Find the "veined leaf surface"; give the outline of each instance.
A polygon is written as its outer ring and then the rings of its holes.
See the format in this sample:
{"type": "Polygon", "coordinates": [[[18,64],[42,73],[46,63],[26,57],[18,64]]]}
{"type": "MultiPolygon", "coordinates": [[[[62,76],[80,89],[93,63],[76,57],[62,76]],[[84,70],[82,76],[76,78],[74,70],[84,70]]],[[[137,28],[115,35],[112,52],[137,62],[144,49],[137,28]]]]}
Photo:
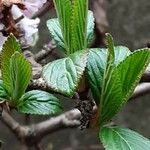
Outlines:
{"type": "Polygon", "coordinates": [[[8,94],[10,94],[10,83],[11,85],[10,79],[11,81],[10,76],[10,59],[13,54],[17,51],[20,52],[21,50],[19,43],[18,43],[16,38],[11,34],[10,35],[3,46],[2,52],[1,55],[1,69],[2,77],[4,84],[5,89],[6,89],[8,94]]]}
{"type": "Polygon", "coordinates": [[[58,99],[53,95],[47,92],[38,90],[32,90],[34,91],[30,91],[24,94],[18,102],[17,106],[17,110],[20,112],[28,114],[32,114],[47,115],[53,115],[62,111],[62,107],[58,99]]]}
{"type": "Polygon", "coordinates": [[[12,56],[10,60],[10,77],[11,81],[10,79],[11,86],[10,84],[11,88],[11,96],[13,101],[18,101],[20,97],[24,94],[26,89],[28,85],[32,75],[32,71],[31,64],[27,61],[23,55],[18,52],[15,52],[12,56]]]}
{"type": "MultiPolygon", "coordinates": [[[[99,105],[101,92],[103,76],[104,75],[104,71],[106,67],[107,62],[107,58],[108,50],[103,48],[104,49],[93,48],[95,49],[90,49],[89,54],[87,66],[88,74],[89,81],[92,92],[95,100],[98,105],[99,105]]],[[[115,66],[119,64],[122,61],[131,53],[129,49],[126,47],[122,46],[118,46],[114,48],[115,55],[115,59],[114,64],[115,66]]]]}
{"type": "Polygon", "coordinates": [[[150,148],[150,141],[148,139],[137,133],[136,132],[129,129],[118,127],[105,127],[101,129],[99,136],[106,150],[149,150],[150,148]]]}
{"type": "MultiPolygon", "coordinates": [[[[61,49],[66,53],[67,53],[65,49],[65,43],[62,33],[60,24],[58,19],[56,18],[52,19],[51,19],[47,21],[47,26],[52,36],[56,42],[57,46],[61,49]]],[[[88,15],[87,28],[87,36],[86,41],[87,39],[87,43],[89,46],[91,42],[93,37],[94,23],[94,18],[93,13],[92,11],[88,11],[88,15]]],[[[71,39],[70,40],[71,42],[71,39]]]]}
{"type": "Polygon", "coordinates": [[[85,69],[87,61],[88,53],[87,51],[79,51],[73,54],[68,57],[54,61],[46,65],[43,70],[43,76],[45,80],[51,89],[55,91],[72,97],[78,85],[82,75],[85,69]]]}

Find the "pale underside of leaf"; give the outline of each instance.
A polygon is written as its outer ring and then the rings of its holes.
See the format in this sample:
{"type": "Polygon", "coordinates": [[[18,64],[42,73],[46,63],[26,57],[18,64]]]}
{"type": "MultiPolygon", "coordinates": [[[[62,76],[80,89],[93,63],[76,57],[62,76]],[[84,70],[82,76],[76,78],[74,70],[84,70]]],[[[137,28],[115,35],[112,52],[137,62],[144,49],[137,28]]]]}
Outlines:
{"type": "Polygon", "coordinates": [[[66,95],[71,96],[73,95],[78,85],[82,75],[85,69],[87,61],[87,51],[79,51],[74,54],[70,55],[70,57],[65,58],[54,61],[46,65],[43,70],[43,76],[50,88],[57,92],[59,92],[66,95]]]}
{"type": "Polygon", "coordinates": [[[56,18],[52,19],[51,19],[47,21],[47,26],[52,36],[52,37],[56,42],[57,46],[61,49],[66,53],[65,50],[65,43],[62,35],[61,28],[59,22],[60,21],[56,18]]]}
{"type": "Polygon", "coordinates": [[[62,107],[58,99],[53,95],[44,91],[36,90],[32,90],[34,91],[30,91],[24,94],[18,102],[17,109],[20,112],[28,114],[32,114],[47,115],[53,115],[57,113],[60,113],[62,111],[62,107]]]}
{"type": "Polygon", "coordinates": [[[150,148],[150,141],[144,137],[137,133],[131,130],[123,128],[117,127],[112,127],[106,128],[107,127],[103,128],[102,129],[100,132],[100,138],[106,150],[149,150],[150,148]]]}

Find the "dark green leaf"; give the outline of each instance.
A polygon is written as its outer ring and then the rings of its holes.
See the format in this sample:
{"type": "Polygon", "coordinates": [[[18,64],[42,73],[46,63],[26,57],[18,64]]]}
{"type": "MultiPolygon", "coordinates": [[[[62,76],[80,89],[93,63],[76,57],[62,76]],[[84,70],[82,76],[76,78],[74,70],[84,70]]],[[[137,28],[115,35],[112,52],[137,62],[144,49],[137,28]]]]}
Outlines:
{"type": "Polygon", "coordinates": [[[66,95],[71,96],[73,95],[77,87],[85,69],[87,61],[87,51],[79,51],[75,53],[66,58],[60,59],[52,62],[46,65],[43,70],[43,76],[48,85],[55,91],[59,92],[66,95]]]}
{"type": "MultiPolygon", "coordinates": [[[[101,90],[102,86],[102,82],[103,78],[104,70],[106,68],[107,60],[107,49],[91,49],[89,53],[88,64],[87,62],[88,75],[90,86],[95,100],[98,105],[100,101],[101,90]]],[[[129,49],[126,47],[121,46],[117,46],[116,48],[115,46],[115,59],[114,64],[117,65],[127,57],[130,53],[129,49]]]]}
{"type": "Polygon", "coordinates": [[[128,129],[117,127],[110,127],[106,128],[102,128],[100,132],[100,137],[101,141],[103,144],[106,150],[149,150],[150,148],[150,141],[148,139],[133,131],[128,129]]]}
{"type": "Polygon", "coordinates": [[[20,53],[21,49],[20,46],[16,38],[11,34],[10,35],[7,40],[3,46],[1,57],[1,68],[2,78],[4,82],[4,86],[8,93],[10,94],[10,83],[11,85],[10,78],[10,68],[8,67],[10,67],[9,63],[10,65],[10,60],[11,56],[16,52],[14,51],[19,51],[20,53]]]}
{"type": "Polygon", "coordinates": [[[11,82],[10,80],[11,86],[11,94],[12,100],[16,101],[20,100],[19,99],[24,93],[28,85],[31,78],[32,72],[31,64],[29,63],[23,55],[18,52],[15,52],[12,56],[10,60],[10,73],[11,77],[10,75],[11,82]]]}
{"type": "Polygon", "coordinates": [[[47,92],[36,90],[32,90],[34,91],[30,91],[24,94],[18,102],[17,109],[20,112],[30,114],[36,114],[45,115],[52,114],[50,115],[58,113],[62,110],[62,107],[58,99],[53,95],[47,92]]]}

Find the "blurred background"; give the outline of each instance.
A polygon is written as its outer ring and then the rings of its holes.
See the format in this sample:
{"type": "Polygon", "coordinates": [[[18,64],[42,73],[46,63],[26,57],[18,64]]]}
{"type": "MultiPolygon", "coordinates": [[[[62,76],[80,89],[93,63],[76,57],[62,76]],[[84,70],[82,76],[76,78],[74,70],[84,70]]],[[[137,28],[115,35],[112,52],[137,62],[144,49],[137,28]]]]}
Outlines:
{"type": "MultiPolygon", "coordinates": [[[[137,0],[139,1],[131,0],[90,0],[90,9],[92,9],[96,18],[95,43],[92,45],[98,47],[103,46],[104,42],[104,33],[109,31],[113,35],[116,45],[124,45],[128,47],[132,50],[139,48],[146,47],[150,40],[150,0],[137,0]]],[[[100,145],[99,140],[97,134],[97,129],[87,129],[83,131],[76,129],[65,129],[65,130],[53,133],[47,137],[43,140],[43,144],[45,145],[45,149],[50,150],[100,150],[100,145]]],[[[120,113],[114,120],[114,121],[122,126],[131,128],[149,138],[150,138],[150,126],[149,128],[150,120],[150,95],[146,95],[139,98],[134,99],[128,103],[120,113]]],[[[42,48],[43,44],[48,43],[51,38],[48,30],[46,26],[46,20],[47,20],[55,16],[55,10],[50,10],[41,18],[41,22],[39,30],[40,38],[36,46],[32,49],[33,53],[37,52],[42,48]]],[[[14,135],[10,132],[8,128],[6,127],[0,122],[0,139],[3,139],[4,143],[2,150],[19,150],[19,144],[14,135]]],[[[64,104],[66,109],[73,107],[72,101],[66,100],[65,99],[64,104]]],[[[18,115],[14,113],[15,118],[23,124],[24,122],[24,116],[18,115]]],[[[36,117],[34,116],[31,122],[38,122],[45,119],[47,117],[36,117]]]]}

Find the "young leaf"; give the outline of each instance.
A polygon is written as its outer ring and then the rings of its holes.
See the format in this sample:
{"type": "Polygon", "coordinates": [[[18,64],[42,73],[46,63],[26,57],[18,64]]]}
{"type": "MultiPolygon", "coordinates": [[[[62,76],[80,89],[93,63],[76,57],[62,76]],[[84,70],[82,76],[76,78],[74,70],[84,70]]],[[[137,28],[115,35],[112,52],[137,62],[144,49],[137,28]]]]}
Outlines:
{"type": "Polygon", "coordinates": [[[83,49],[87,48],[87,23],[88,5],[88,0],[64,0],[54,0],[54,2],[58,17],[61,28],[63,38],[66,51],[67,51],[67,54],[70,54],[75,52],[79,50],[85,50],[83,49]],[[65,6],[64,4],[65,2],[65,6]]]}
{"type": "Polygon", "coordinates": [[[32,90],[34,91],[30,91],[24,94],[18,102],[17,106],[17,110],[20,112],[28,114],[34,114],[45,115],[52,114],[50,115],[58,113],[62,110],[62,107],[58,99],[53,95],[47,92],[38,90],[32,90]]]}
{"type": "Polygon", "coordinates": [[[4,82],[4,86],[7,91],[7,93],[11,94],[10,93],[10,67],[9,69],[10,59],[11,57],[15,52],[16,51],[20,52],[21,50],[19,43],[18,43],[16,38],[11,34],[10,35],[7,40],[3,46],[2,52],[1,55],[1,68],[2,78],[4,82]]]}
{"type": "Polygon", "coordinates": [[[107,58],[107,54],[104,49],[100,51],[94,49],[90,51],[88,63],[87,67],[88,69],[88,75],[93,95],[97,104],[100,108],[99,107],[100,113],[100,124],[104,123],[108,121],[118,112],[131,96],[141,77],[147,65],[149,64],[150,60],[150,53],[149,49],[142,49],[130,54],[129,50],[128,49],[124,49],[122,48],[117,50],[115,47],[115,58],[112,69],[110,66],[110,69],[109,73],[105,74],[104,75],[104,70],[108,67],[107,58]],[[121,52],[118,51],[120,50],[121,52]]]}
{"type": "Polygon", "coordinates": [[[31,78],[32,70],[31,65],[26,59],[23,55],[18,52],[15,52],[12,56],[10,60],[10,75],[11,91],[11,96],[13,101],[18,101],[19,99],[24,93],[28,85],[31,78]]]}
{"type": "MultiPolygon", "coordinates": [[[[66,54],[67,52],[65,50],[65,44],[63,36],[61,31],[61,27],[58,19],[56,18],[52,19],[51,19],[47,21],[47,26],[52,36],[56,42],[56,43],[60,49],[62,49],[66,54]]],[[[88,15],[87,30],[87,39],[86,37],[88,45],[90,45],[91,42],[93,37],[94,22],[94,18],[93,13],[92,11],[88,11],[88,15]]]]}
{"type": "Polygon", "coordinates": [[[64,41],[65,44],[64,44],[66,52],[68,53],[66,54],[69,54],[70,44],[70,26],[71,14],[70,16],[71,10],[71,1],[69,0],[54,0],[54,4],[56,9],[57,14],[61,28],[62,33],[64,41]]]}
{"type": "Polygon", "coordinates": [[[7,98],[7,94],[5,89],[4,88],[3,82],[4,81],[0,80],[0,101],[6,98],[7,98]]]}
{"type": "Polygon", "coordinates": [[[101,129],[99,136],[106,150],[149,150],[150,148],[150,141],[146,138],[137,133],[136,132],[129,129],[122,128],[118,127],[105,127],[101,129]]]}
{"type": "Polygon", "coordinates": [[[70,32],[71,36],[71,43],[70,52],[73,53],[77,51],[78,50],[85,50],[87,47],[87,24],[88,8],[88,0],[72,0],[72,9],[70,27],[71,25],[70,29],[71,28],[70,32]]]}
{"type": "MultiPolygon", "coordinates": [[[[87,66],[88,76],[91,89],[95,100],[97,104],[98,105],[99,105],[101,92],[102,84],[103,77],[105,68],[106,68],[107,60],[107,54],[108,50],[106,49],[90,49],[89,54],[87,66]]],[[[126,47],[122,46],[118,46],[114,48],[115,56],[114,65],[117,65],[122,61],[131,53],[129,49],[126,47]]]]}
{"type": "Polygon", "coordinates": [[[114,69],[112,73],[109,77],[105,83],[105,91],[101,94],[103,94],[103,99],[99,100],[101,101],[101,122],[106,122],[110,120],[122,107],[128,100],[130,98],[142,75],[148,65],[150,61],[150,53],[149,49],[142,49],[131,54],[114,69]]]}
{"type": "Polygon", "coordinates": [[[66,58],[60,59],[52,62],[46,65],[43,70],[43,77],[47,83],[54,91],[59,92],[66,95],[71,96],[73,95],[77,87],[81,77],[82,76],[86,66],[87,60],[87,51],[79,51],[75,53],[66,58]]]}
{"type": "Polygon", "coordinates": [[[103,109],[108,108],[104,105],[108,103],[114,102],[114,100],[111,96],[114,96],[115,94],[115,100],[116,100],[114,104],[115,106],[120,102],[121,92],[121,84],[117,74],[114,75],[113,72],[115,65],[114,66],[115,58],[115,53],[113,40],[112,36],[108,33],[106,35],[107,46],[108,50],[107,59],[106,67],[105,67],[102,81],[102,85],[100,99],[100,104],[99,108],[100,120],[99,120],[101,124],[106,121],[109,121],[104,119],[106,118],[104,117],[111,117],[107,114],[109,113],[105,110],[103,109]],[[110,98],[112,98],[111,100],[106,98],[110,96],[110,98]],[[106,111],[107,115],[103,115],[106,111]],[[107,94],[106,96],[106,91],[109,92],[107,94]]]}

